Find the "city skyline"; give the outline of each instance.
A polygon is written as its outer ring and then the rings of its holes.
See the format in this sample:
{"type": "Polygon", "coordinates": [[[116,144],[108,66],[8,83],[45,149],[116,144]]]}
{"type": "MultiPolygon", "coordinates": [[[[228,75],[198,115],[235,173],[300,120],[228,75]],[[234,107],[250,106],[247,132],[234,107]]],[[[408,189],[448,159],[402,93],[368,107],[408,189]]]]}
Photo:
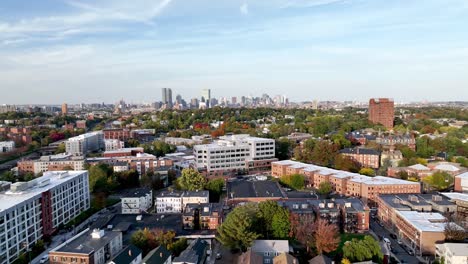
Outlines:
{"type": "Polygon", "coordinates": [[[468,38],[465,33],[468,22],[468,3],[461,0],[435,0],[413,3],[406,1],[323,0],[221,1],[214,2],[205,0],[185,2],[174,0],[150,1],[31,1],[3,1],[0,8],[0,104],[37,104],[96,102],[116,102],[122,98],[130,102],[144,102],[161,101],[161,88],[171,88],[174,96],[180,93],[185,99],[200,98],[202,89],[211,89],[213,98],[237,96],[286,95],[293,102],[318,100],[363,101],[373,97],[390,97],[397,101],[467,101],[468,78],[464,72],[468,62],[468,38]]]}

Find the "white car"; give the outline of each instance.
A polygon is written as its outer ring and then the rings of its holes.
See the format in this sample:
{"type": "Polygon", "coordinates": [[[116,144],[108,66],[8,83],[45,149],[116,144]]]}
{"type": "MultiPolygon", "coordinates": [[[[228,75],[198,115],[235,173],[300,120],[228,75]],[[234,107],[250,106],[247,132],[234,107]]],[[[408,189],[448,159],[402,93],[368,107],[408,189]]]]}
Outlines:
{"type": "Polygon", "coordinates": [[[44,255],[43,258],[42,256],[39,262],[42,264],[42,263],[46,263],[49,259],[48,255],[44,255]]]}

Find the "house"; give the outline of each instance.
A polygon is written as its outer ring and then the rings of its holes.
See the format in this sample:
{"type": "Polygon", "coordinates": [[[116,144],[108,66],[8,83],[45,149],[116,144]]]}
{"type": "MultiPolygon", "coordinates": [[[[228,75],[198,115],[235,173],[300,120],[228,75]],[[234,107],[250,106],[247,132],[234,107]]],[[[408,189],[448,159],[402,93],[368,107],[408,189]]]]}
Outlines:
{"type": "Polygon", "coordinates": [[[187,204],[196,203],[209,203],[209,191],[196,191],[164,191],[157,195],[155,204],[156,206],[156,212],[161,214],[168,213],[181,213],[187,204]]]}
{"type": "Polygon", "coordinates": [[[308,264],[332,264],[333,262],[330,258],[324,255],[319,255],[309,260],[308,264]]]}
{"type": "Polygon", "coordinates": [[[171,252],[170,252],[163,246],[159,246],[153,250],[148,253],[142,261],[141,263],[144,264],[171,264],[172,262],[172,257],[171,252]]]}
{"type": "Polygon", "coordinates": [[[263,261],[263,256],[260,255],[254,252],[253,252],[251,248],[250,247],[247,251],[240,256],[239,256],[237,264],[251,264],[262,263],[263,261]]]}
{"type": "Polygon", "coordinates": [[[119,254],[110,261],[109,264],[138,264],[142,263],[142,250],[137,247],[133,245],[130,245],[122,250],[119,254]]]}
{"type": "Polygon", "coordinates": [[[205,262],[207,255],[207,251],[209,247],[208,243],[205,241],[199,238],[195,239],[197,240],[192,241],[189,245],[179,256],[174,259],[172,263],[175,264],[201,264],[205,262]]]}
{"type": "Polygon", "coordinates": [[[279,255],[273,258],[273,264],[299,264],[299,263],[298,259],[288,253],[283,253],[279,255]]]}
{"type": "Polygon", "coordinates": [[[273,259],[277,256],[278,256],[284,253],[289,253],[290,249],[289,248],[289,241],[287,240],[255,240],[252,245],[251,250],[255,253],[260,254],[263,258],[263,262],[261,263],[268,264],[273,263],[273,259]]]}
{"type": "Polygon", "coordinates": [[[139,214],[143,212],[147,212],[151,208],[153,204],[152,190],[148,188],[141,188],[132,191],[128,193],[123,197],[121,198],[122,210],[122,214],[139,214]]]}

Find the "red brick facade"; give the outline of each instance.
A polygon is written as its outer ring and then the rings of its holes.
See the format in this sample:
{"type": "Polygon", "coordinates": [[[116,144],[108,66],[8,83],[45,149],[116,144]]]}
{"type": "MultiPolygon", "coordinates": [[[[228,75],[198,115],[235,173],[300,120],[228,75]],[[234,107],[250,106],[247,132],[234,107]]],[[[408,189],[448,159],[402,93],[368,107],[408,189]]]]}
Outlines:
{"type": "Polygon", "coordinates": [[[393,100],[386,98],[380,98],[378,99],[370,99],[369,104],[369,121],[375,124],[382,124],[385,128],[389,129],[393,129],[394,113],[394,104],[393,100]]]}

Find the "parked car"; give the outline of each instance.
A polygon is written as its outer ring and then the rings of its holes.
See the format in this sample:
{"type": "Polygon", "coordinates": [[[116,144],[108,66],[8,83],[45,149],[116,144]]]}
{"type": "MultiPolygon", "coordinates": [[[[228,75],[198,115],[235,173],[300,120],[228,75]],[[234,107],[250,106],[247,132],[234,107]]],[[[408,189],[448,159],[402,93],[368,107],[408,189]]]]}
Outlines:
{"type": "Polygon", "coordinates": [[[390,233],[390,237],[393,239],[397,239],[397,236],[396,235],[392,233],[391,235],[390,233]]]}
{"type": "Polygon", "coordinates": [[[397,242],[400,246],[401,245],[403,244],[402,240],[398,239],[397,242]]]}
{"type": "Polygon", "coordinates": [[[391,241],[389,239],[385,237],[384,239],[383,237],[383,241],[390,246],[391,245],[391,241]]]}
{"type": "Polygon", "coordinates": [[[49,259],[48,255],[49,254],[45,255],[42,257],[41,258],[39,262],[42,264],[47,262],[49,259]]]}
{"type": "Polygon", "coordinates": [[[222,255],[219,253],[216,254],[216,258],[217,260],[221,259],[222,255]]]}

